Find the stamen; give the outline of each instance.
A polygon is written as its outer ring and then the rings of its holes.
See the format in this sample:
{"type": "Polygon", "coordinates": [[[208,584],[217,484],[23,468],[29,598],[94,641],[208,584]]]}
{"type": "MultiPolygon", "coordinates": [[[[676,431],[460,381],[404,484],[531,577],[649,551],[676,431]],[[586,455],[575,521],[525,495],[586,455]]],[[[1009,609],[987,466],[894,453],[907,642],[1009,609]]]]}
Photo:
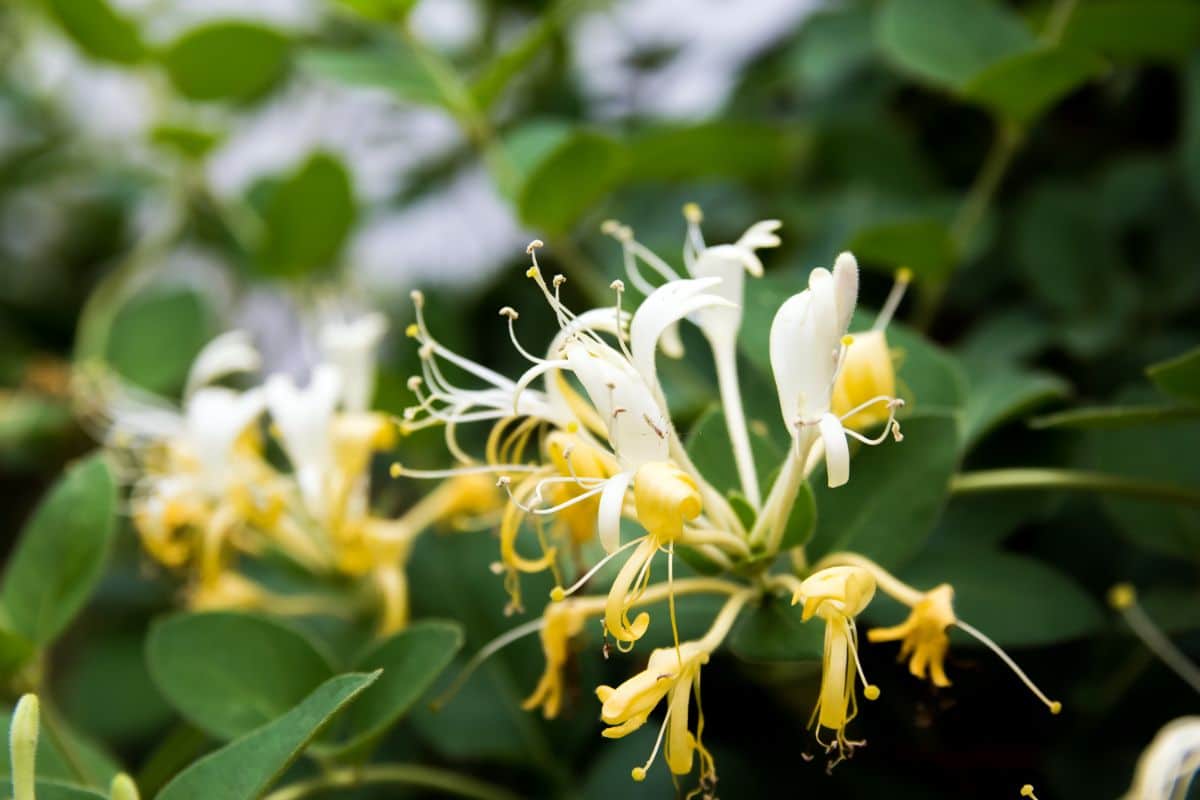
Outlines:
{"type": "Polygon", "coordinates": [[[430,702],[430,708],[436,711],[445,705],[462,687],[468,678],[493,655],[509,645],[531,634],[539,632],[546,624],[543,616],[516,627],[498,636],[485,645],[472,657],[443,693],[430,702]]]}
{"type": "Polygon", "coordinates": [[[682,211],[687,224],[687,230],[683,252],[684,261],[690,272],[701,254],[706,248],[700,225],[703,219],[703,215],[700,206],[692,201],[684,205],[682,211]]]}
{"type": "Polygon", "coordinates": [[[468,474],[478,474],[520,472],[526,473],[539,471],[542,467],[535,465],[505,464],[483,464],[436,470],[411,469],[402,465],[398,461],[391,464],[390,475],[395,478],[402,476],[417,478],[445,478],[468,474]]]}
{"type": "Polygon", "coordinates": [[[912,271],[905,266],[897,270],[895,282],[872,328],[874,330],[884,330],[888,326],[905,294],[908,286],[912,279],[912,271]]]}
{"type": "Polygon", "coordinates": [[[599,561],[573,584],[568,588],[554,587],[550,594],[551,599],[557,602],[570,596],[581,588],[612,559],[620,553],[640,543],[645,537],[639,537],[622,545],[599,561]]]}
{"type": "Polygon", "coordinates": [[[1024,784],[1020,790],[1020,795],[1031,800],[1038,800],[1034,788],[1031,784],[1024,784]]]}
{"type": "Polygon", "coordinates": [[[620,326],[620,321],[622,317],[622,299],[625,288],[624,282],[617,278],[610,284],[610,288],[616,293],[615,314],[615,318],[617,322],[616,329],[616,337],[623,354],[629,361],[633,362],[633,357],[626,342],[626,337],[622,334],[620,326]]]}
{"type": "Polygon", "coordinates": [[[1061,712],[1062,706],[1061,702],[1050,700],[1040,689],[1002,648],[991,639],[975,628],[962,620],[956,620],[954,624],[989,648],[1010,668],[1035,696],[1045,704],[1053,715],[1061,712]]]}
{"type": "Polygon", "coordinates": [[[1137,603],[1136,591],[1132,585],[1125,583],[1114,586],[1109,593],[1109,603],[1120,613],[1136,636],[1167,666],[1196,691],[1200,693],[1200,669],[1183,652],[1178,649],[1137,603]]]}
{"type": "Polygon", "coordinates": [[[670,710],[665,714],[653,749],[647,761],[640,767],[635,767],[631,772],[632,779],[639,782],[644,780],[649,769],[656,757],[660,749],[670,718],[670,710]]]}
{"type": "Polygon", "coordinates": [[[895,418],[898,409],[905,405],[904,400],[880,395],[861,404],[840,417],[842,422],[869,406],[885,400],[890,413],[883,430],[879,435],[873,438],[868,438],[849,428],[844,429],[846,434],[867,445],[876,445],[881,443],[891,434],[897,443],[903,439],[898,422],[895,418]]]}
{"type": "Polygon", "coordinates": [[[499,314],[508,320],[507,325],[511,342],[520,354],[525,358],[532,363],[542,363],[544,359],[538,358],[527,351],[520,343],[515,334],[515,322],[519,317],[519,313],[510,306],[506,306],[500,309],[499,314]]]}
{"type": "Polygon", "coordinates": [[[853,621],[849,621],[853,635],[849,643],[849,649],[854,659],[855,664],[857,668],[858,675],[863,685],[863,691],[864,697],[868,700],[873,701],[879,698],[881,692],[878,686],[870,683],[867,679],[859,656],[857,644],[857,632],[853,621]]]}

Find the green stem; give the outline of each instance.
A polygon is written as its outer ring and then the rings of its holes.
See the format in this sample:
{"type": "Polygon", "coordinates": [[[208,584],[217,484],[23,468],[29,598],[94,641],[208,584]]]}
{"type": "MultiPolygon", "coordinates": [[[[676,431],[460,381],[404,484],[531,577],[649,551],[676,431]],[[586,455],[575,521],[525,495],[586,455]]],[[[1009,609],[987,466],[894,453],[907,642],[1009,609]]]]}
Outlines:
{"type": "Polygon", "coordinates": [[[1011,468],[960,473],[952,479],[950,486],[952,492],[958,494],[995,491],[1056,490],[1094,492],[1120,495],[1147,500],[1200,508],[1200,492],[1173,485],[1083,470],[1029,468],[1011,468]]]}
{"type": "Polygon", "coordinates": [[[87,770],[84,762],[75,751],[73,740],[65,734],[60,725],[59,718],[48,697],[40,696],[41,710],[40,719],[42,727],[58,751],[63,757],[74,776],[81,784],[88,786],[95,785],[96,777],[87,770]]]}
{"type": "Polygon", "coordinates": [[[427,766],[403,764],[380,764],[354,768],[345,768],[332,771],[320,777],[296,783],[278,790],[266,796],[265,800],[299,800],[325,790],[335,788],[364,786],[371,784],[399,784],[436,790],[461,797],[472,798],[476,800],[518,800],[518,796],[504,789],[456,773],[427,766]]]}

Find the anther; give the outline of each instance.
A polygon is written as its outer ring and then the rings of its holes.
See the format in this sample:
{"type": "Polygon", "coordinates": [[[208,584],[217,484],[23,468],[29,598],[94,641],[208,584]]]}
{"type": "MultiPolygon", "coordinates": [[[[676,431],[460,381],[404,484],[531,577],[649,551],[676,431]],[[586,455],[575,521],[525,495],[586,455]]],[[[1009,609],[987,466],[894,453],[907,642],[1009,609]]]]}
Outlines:
{"type": "Polygon", "coordinates": [[[499,315],[514,321],[519,318],[519,314],[515,309],[510,306],[504,306],[499,311],[499,315]]]}
{"type": "Polygon", "coordinates": [[[600,230],[602,234],[612,236],[616,234],[620,227],[620,223],[614,219],[609,219],[602,222],[600,226],[600,230]]]}
{"type": "Polygon", "coordinates": [[[403,470],[402,465],[398,462],[393,462],[389,468],[389,475],[393,478],[399,478],[401,475],[403,470]]]}
{"type": "Polygon", "coordinates": [[[496,561],[489,564],[489,569],[494,575],[498,575],[502,574],[505,570],[504,566],[500,561],[496,561]]]}
{"type": "Polygon", "coordinates": [[[1120,583],[1115,585],[1109,590],[1107,598],[1110,606],[1116,610],[1123,611],[1132,607],[1137,601],[1136,589],[1130,583],[1120,583]]]}
{"type": "Polygon", "coordinates": [[[421,307],[424,305],[425,299],[423,292],[419,290],[412,290],[410,293],[410,297],[412,301],[417,307],[421,307]]]}
{"type": "Polygon", "coordinates": [[[1020,795],[1031,800],[1037,800],[1034,788],[1031,784],[1024,784],[1020,790],[1020,795]]]}
{"type": "Polygon", "coordinates": [[[868,700],[873,701],[879,698],[881,694],[879,687],[873,684],[867,684],[864,688],[863,695],[868,700]]]}
{"type": "Polygon", "coordinates": [[[620,292],[625,292],[625,285],[623,281],[619,279],[614,279],[611,283],[609,288],[615,291],[620,292]]]}
{"type": "Polygon", "coordinates": [[[703,218],[703,214],[699,205],[694,202],[689,202],[683,205],[682,212],[684,217],[687,222],[694,224],[698,224],[702,222],[703,218]]]}
{"type": "Polygon", "coordinates": [[[544,245],[543,241],[539,239],[534,239],[527,245],[526,252],[531,255],[538,249],[543,247],[544,245]]]}
{"type": "Polygon", "coordinates": [[[419,326],[415,323],[410,323],[405,329],[405,335],[410,338],[417,338],[419,335],[419,326]]]}
{"type": "Polygon", "coordinates": [[[913,273],[911,269],[907,267],[902,267],[897,270],[895,277],[896,282],[903,284],[907,284],[911,282],[913,278],[913,273]]]}
{"type": "Polygon", "coordinates": [[[849,347],[854,341],[854,337],[850,334],[845,334],[841,339],[841,345],[849,347]]]}
{"type": "Polygon", "coordinates": [[[646,768],[639,766],[632,768],[631,773],[632,779],[637,782],[641,782],[645,780],[646,774],[646,768]]]}
{"type": "Polygon", "coordinates": [[[565,589],[561,586],[555,586],[550,592],[550,599],[554,602],[561,602],[566,598],[565,589]]]}
{"type": "Polygon", "coordinates": [[[413,375],[408,378],[406,385],[409,390],[415,392],[419,389],[423,382],[422,376],[413,375]]]}
{"type": "Polygon", "coordinates": [[[553,288],[557,289],[561,287],[567,280],[566,276],[560,273],[553,275],[552,284],[553,288]]]}

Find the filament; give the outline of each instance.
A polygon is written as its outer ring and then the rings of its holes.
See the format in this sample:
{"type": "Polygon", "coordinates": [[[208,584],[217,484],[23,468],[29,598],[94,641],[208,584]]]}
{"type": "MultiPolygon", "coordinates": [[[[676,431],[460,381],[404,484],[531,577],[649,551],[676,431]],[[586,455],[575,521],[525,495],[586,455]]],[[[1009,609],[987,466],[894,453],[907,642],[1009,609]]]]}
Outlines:
{"type": "Polygon", "coordinates": [[[1058,714],[1061,710],[1062,706],[1059,701],[1050,700],[1028,676],[1000,646],[980,631],[962,620],[957,620],[954,624],[992,650],[1044,704],[1048,707],[1052,714],[1058,714]]]}

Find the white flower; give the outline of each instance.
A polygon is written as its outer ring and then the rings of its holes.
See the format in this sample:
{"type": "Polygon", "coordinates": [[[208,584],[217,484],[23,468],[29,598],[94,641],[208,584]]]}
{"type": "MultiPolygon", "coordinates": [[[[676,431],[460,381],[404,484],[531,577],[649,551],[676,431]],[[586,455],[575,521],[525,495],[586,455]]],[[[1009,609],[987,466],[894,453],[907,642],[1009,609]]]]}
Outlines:
{"type": "Polygon", "coordinates": [[[1200,769],[1200,716],[1178,718],[1164,726],[1138,760],[1133,783],[1125,796],[1125,800],[1170,800],[1187,797],[1195,775],[1200,769]]]}
{"type": "Polygon", "coordinates": [[[377,347],[387,329],[386,318],[377,311],[346,321],[331,321],[322,326],[319,335],[319,346],[322,358],[336,369],[340,377],[342,406],[347,411],[360,412],[368,409],[374,391],[376,367],[375,360],[377,347]]]}
{"type": "Polygon", "coordinates": [[[323,518],[326,511],[325,478],[333,468],[335,457],[332,436],[333,415],[342,392],[342,384],[338,368],[328,364],[321,364],[314,369],[308,385],[301,390],[289,376],[277,374],[270,377],[265,386],[266,405],[277,428],[282,446],[290,461],[306,505],[317,518],[323,518]]]}

